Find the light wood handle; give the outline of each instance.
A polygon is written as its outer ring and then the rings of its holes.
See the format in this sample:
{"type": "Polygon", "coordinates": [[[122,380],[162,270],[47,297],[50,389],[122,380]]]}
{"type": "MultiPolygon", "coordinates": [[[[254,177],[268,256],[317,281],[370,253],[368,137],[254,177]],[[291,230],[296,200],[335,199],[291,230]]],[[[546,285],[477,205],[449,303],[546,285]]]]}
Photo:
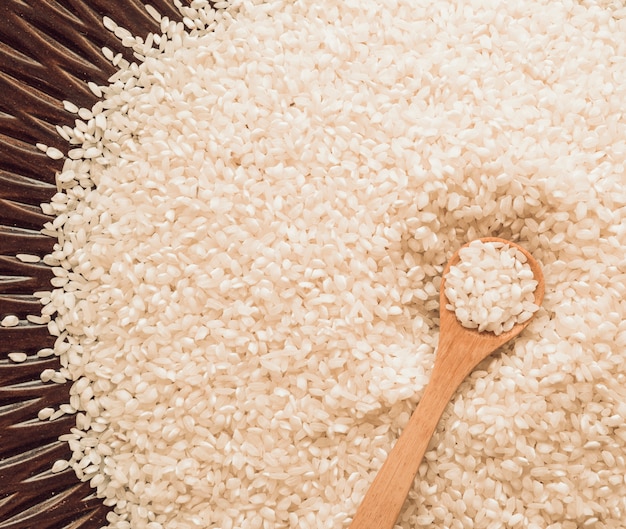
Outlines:
{"type": "Polygon", "coordinates": [[[432,380],[432,378],[443,378],[441,370],[435,369],[428,385],[417,407],[367,492],[350,525],[350,529],[393,529],[404,502],[412,485],[435,428],[447,404],[457,388],[458,384],[457,380],[450,380],[445,383],[441,380],[432,380]]]}
{"type": "MultiPolygon", "coordinates": [[[[428,385],[417,407],[367,492],[350,525],[350,529],[393,529],[395,523],[414,480],[433,433],[446,406],[460,384],[476,365],[499,347],[521,332],[531,320],[515,325],[510,331],[497,335],[463,327],[452,312],[446,309],[447,300],[445,296],[445,277],[451,265],[459,261],[458,250],[448,263],[442,277],[440,288],[440,333],[434,368],[428,385]]],[[[485,242],[496,241],[512,245],[526,255],[538,284],[535,294],[535,303],[541,304],[544,294],[545,284],[539,263],[522,247],[502,239],[489,237],[481,239],[485,242]]]]}

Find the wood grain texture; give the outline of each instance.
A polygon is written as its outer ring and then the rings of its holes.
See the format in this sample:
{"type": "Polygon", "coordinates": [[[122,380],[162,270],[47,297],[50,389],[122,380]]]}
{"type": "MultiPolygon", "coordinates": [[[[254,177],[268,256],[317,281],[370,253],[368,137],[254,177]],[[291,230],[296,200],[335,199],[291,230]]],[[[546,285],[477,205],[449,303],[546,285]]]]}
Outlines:
{"type": "MultiPolygon", "coordinates": [[[[459,261],[458,249],[448,263],[443,273],[440,289],[440,335],[432,374],[424,393],[405,428],[375,478],[350,525],[350,529],[393,529],[406,498],[412,486],[419,467],[434,432],[445,408],[461,383],[482,360],[521,332],[532,320],[516,325],[510,331],[498,335],[466,328],[461,325],[452,311],[446,309],[445,286],[445,277],[451,266],[459,261]]],[[[539,283],[535,292],[535,303],[542,304],[545,288],[544,276],[539,264],[522,246],[494,237],[480,239],[485,242],[494,241],[507,243],[515,246],[526,255],[534,275],[539,283]]]]}
{"type": "MultiPolygon", "coordinates": [[[[15,258],[17,252],[45,256],[56,241],[40,234],[39,230],[48,219],[38,207],[55,193],[55,173],[62,168],[63,160],[53,161],[35,147],[35,143],[43,143],[67,152],[68,144],[56,133],[55,125],[74,125],[75,116],[64,110],[62,100],[70,100],[79,106],[90,107],[97,101],[87,86],[88,80],[103,85],[115,70],[102,55],[101,48],[106,46],[132,60],[132,55],[101,23],[105,14],[135,34],[143,36],[159,28],[144,8],[141,0],[4,0],[0,4],[0,315],[15,314],[21,319],[19,327],[0,329],[0,529],[94,529],[103,526],[108,509],[93,494],[88,484],[79,482],[71,469],[52,475],[50,468],[53,461],[71,456],[68,447],[56,439],[74,426],[74,418],[66,416],[53,421],[38,421],[37,412],[44,407],[56,408],[69,400],[69,384],[42,383],[39,376],[43,368],[59,369],[57,358],[41,359],[36,356],[38,350],[54,343],[46,328],[25,321],[28,314],[39,314],[40,306],[32,292],[50,289],[51,270],[43,263],[27,264],[15,258]],[[8,360],[8,353],[18,351],[28,353],[27,362],[16,364],[8,360]]],[[[181,19],[171,0],[149,0],[160,13],[176,20],[181,19]]]]}

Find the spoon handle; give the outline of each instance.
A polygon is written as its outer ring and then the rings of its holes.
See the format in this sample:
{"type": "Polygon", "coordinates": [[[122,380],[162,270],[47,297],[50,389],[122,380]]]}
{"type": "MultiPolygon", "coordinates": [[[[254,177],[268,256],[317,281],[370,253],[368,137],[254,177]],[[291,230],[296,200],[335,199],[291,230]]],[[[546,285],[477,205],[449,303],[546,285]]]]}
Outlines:
{"type": "Polygon", "coordinates": [[[433,433],[444,410],[459,384],[456,376],[451,375],[435,365],[431,378],[419,403],[367,492],[350,525],[350,529],[389,529],[393,528],[416,475],[433,433]]]}

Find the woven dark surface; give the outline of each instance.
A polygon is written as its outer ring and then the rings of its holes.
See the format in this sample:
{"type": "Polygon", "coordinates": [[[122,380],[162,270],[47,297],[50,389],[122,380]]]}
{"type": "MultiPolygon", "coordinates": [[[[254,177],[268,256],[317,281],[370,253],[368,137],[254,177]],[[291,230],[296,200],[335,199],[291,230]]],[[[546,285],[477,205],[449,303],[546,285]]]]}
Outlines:
{"type": "MultiPolygon", "coordinates": [[[[15,313],[22,320],[17,328],[0,328],[0,529],[98,528],[105,524],[106,508],[93,494],[88,484],[79,482],[71,469],[55,475],[49,469],[55,460],[70,457],[69,448],[56,439],[74,425],[74,418],[66,416],[54,421],[39,422],[37,412],[47,406],[55,408],[68,401],[69,384],[41,383],[39,376],[44,368],[58,368],[58,359],[37,359],[37,351],[54,343],[44,327],[25,322],[27,314],[39,314],[40,307],[32,292],[49,289],[50,269],[42,264],[24,264],[14,257],[17,252],[44,256],[51,248],[55,241],[38,233],[47,218],[38,206],[55,193],[54,173],[62,168],[62,160],[52,161],[34,146],[39,142],[67,151],[66,142],[56,134],[54,124],[74,126],[75,116],[65,111],[62,104],[63,99],[90,108],[96,99],[87,87],[87,80],[103,85],[114,70],[100,52],[103,45],[133,58],[102,25],[102,16],[106,14],[138,36],[158,29],[156,22],[144,11],[142,0],[1,0],[0,5],[0,318],[15,313]],[[8,360],[9,352],[27,352],[28,360],[20,365],[8,360]]],[[[175,19],[181,18],[169,0],[149,0],[160,13],[175,19]]]]}

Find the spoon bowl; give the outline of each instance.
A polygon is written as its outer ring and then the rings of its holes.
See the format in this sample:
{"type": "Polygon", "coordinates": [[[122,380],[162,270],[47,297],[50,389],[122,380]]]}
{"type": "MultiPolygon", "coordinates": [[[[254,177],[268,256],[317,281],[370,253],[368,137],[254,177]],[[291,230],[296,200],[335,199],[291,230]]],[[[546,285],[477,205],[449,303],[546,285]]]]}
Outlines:
{"type": "MultiPolygon", "coordinates": [[[[497,335],[491,332],[480,332],[475,329],[465,328],[455,316],[454,312],[446,308],[445,285],[447,274],[452,266],[456,265],[460,259],[460,251],[471,243],[467,243],[456,251],[447,263],[442,275],[440,289],[440,334],[435,363],[437,367],[437,360],[442,361],[442,357],[453,355],[458,365],[469,368],[463,379],[473,370],[476,365],[499,347],[518,335],[532,320],[532,318],[522,323],[518,323],[510,330],[497,335]]],[[[545,283],[540,264],[534,258],[526,249],[516,243],[495,237],[486,237],[479,240],[483,242],[498,242],[515,248],[525,256],[535,279],[538,283],[534,293],[535,297],[535,302],[539,307],[543,300],[545,289],[545,283]]]]}
{"type": "MultiPolygon", "coordinates": [[[[392,529],[414,480],[433,433],[444,409],[462,382],[480,362],[501,346],[516,336],[529,324],[532,319],[517,324],[511,329],[498,335],[464,327],[452,311],[446,308],[445,279],[450,267],[458,263],[460,259],[459,252],[465,245],[454,253],[443,272],[440,289],[440,335],[433,369],[430,380],[418,405],[366,494],[351,523],[350,529],[392,529]]],[[[545,291],[545,281],[539,264],[527,250],[515,243],[496,237],[480,238],[481,242],[499,242],[515,248],[524,254],[538,284],[535,290],[535,304],[541,305],[545,291]]]]}

